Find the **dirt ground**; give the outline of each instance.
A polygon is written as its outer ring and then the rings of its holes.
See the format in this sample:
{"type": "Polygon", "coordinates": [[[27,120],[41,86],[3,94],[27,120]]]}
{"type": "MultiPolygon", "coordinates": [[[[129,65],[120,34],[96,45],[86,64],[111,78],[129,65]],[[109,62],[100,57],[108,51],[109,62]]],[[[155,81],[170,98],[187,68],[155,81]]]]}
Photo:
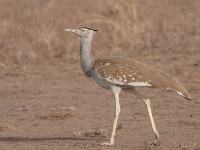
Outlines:
{"type": "MultiPolygon", "coordinates": [[[[113,147],[105,147],[100,145],[100,143],[107,141],[110,137],[112,127],[114,107],[115,103],[111,92],[102,89],[91,80],[86,78],[81,71],[78,63],[67,63],[64,65],[48,65],[30,66],[26,68],[21,68],[9,70],[6,69],[2,70],[1,75],[0,93],[1,97],[0,116],[1,121],[0,132],[0,148],[4,150],[16,149],[14,150],[31,149],[117,149],[147,149],[149,148],[159,150],[174,149],[183,150],[187,149],[194,150],[200,149],[199,141],[200,139],[200,104],[198,96],[199,94],[198,82],[191,82],[191,79],[187,78],[181,80],[190,92],[193,99],[191,102],[173,93],[155,90],[145,90],[144,92],[148,94],[151,99],[153,112],[156,124],[160,134],[160,144],[156,146],[152,146],[147,143],[152,141],[154,137],[147,112],[146,108],[142,101],[133,95],[125,93],[121,93],[121,106],[122,110],[120,116],[118,130],[117,128],[116,142],[113,147]]],[[[200,70],[198,66],[187,64],[189,66],[181,67],[181,71],[190,68],[189,72],[193,72],[191,76],[198,78],[200,70]]],[[[184,63],[184,59],[179,59],[175,65],[180,65],[184,63]]],[[[168,66],[167,64],[162,66],[168,66]]]]}
{"type": "MultiPolygon", "coordinates": [[[[33,13],[27,13],[24,18],[16,13],[11,13],[17,11],[16,4],[20,7],[31,8],[34,14],[35,7],[42,8],[43,4],[54,1],[35,1],[30,5],[25,1],[17,1],[12,4],[12,1],[1,0],[1,7],[5,14],[1,13],[0,17],[8,24],[5,28],[2,22],[3,31],[1,31],[0,72],[0,150],[79,150],[83,149],[92,150],[182,150],[200,150],[200,63],[200,52],[199,48],[200,36],[200,30],[197,28],[200,24],[197,16],[195,16],[199,10],[197,6],[198,2],[192,4],[188,2],[173,1],[166,2],[167,8],[169,12],[176,10],[183,10],[189,13],[184,19],[180,17],[176,19],[169,15],[163,17],[174,20],[173,25],[156,23],[154,27],[169,25],[164,29],[158,29],[152,30],[147,27],[146,30],[149,34],[145,34],[139,29],[129,32],[136,33],[135,40],[138,41],[132,44],[126,38],[121,36],[116,38],[109,39],[112,32],[106,32],[110,30],[108,22],[103,24],[93,20],[96,23],[86,23],[84,24],[100,28],[94,39],[93,51],[95,57],[111,55],[123,55],[139,59],[146,63],[153,65],[169,73],[174,76],[184,85],[191,95],[192,100],[188,101],[175,93],[163,91],[155,89],[140,89],[140,91],[150,98],[153,114],[157,128],[160,133],[160,141],[158,145],[153,145],[149,144],[154,138],[148,114],[144,103],[139,99],[136,96],[122,92],[120,96],[121,112],[116,133],[115,145],[111,147],[100,146],[100,144],[109,140],[112,128],[115,102],[111,92],[101,88],[91,79],[86,78],[81,70],[79,62],[79,45],[78,38],[72,34],[66,33],[61,33],[61,27],[75,27],[76,24],[81,24],[85,18],[89,18],[84,13],[96,12],[107,16],[115,17],[111,11],[100,2],[95,5],[92,1],[88,0],[84,2],[80,1],[60,1],[61,4],[55,6],[58,10],[59,14],[54,11],[53,19],[57,18],[61,24],[54,35],[62,39],[62,41],[53,37],[49,49],[40,42],[36,42],[30,47],[26,46],[32,39],[37,38],[35,31],[30,31],[26,38],[20,37],[28,31],[22,22],[27,21],[31,26],[29,18],[33,13]],[[76,11],[74,12],[80,20],[76,19],[68,14],[62,17],[71,18],[71,22],[61,22],[62,18],[57,17],[62,13],[67,2],[68,7],[67,13],[73,10],[82,10],[84,14],[76,11]],[[15,22],[15,18],[11,21],[5,17],[9,12],[18,18],[16,25],[22,26],[15,31],[15,26],[9,24],[15,22]],[[183,26],[174,30],[174,26],[182,21],[183,26]],[[192,18],[197,21],[191,24],[186,21],[192,18]],[[23,26],[24,31],[20,34],[18,33],[23,26]],[[5,8],[13,8],[9,11],[5,8]],[[7,34],[13,31],[13,35],[7,34]],[[149,37],[149,39],[142,39],[145,37],[149,37]],[[88,9],[92,6],[92,10],[88,9]],[[67,44],[63,44],[64,40],[67,44]],[[22,41],[22,45],[18,44],[22,41]],[[63,53],[64,49],[67,53],[63,53]],[[23,49],[27,50],[25,53],[23,49]]],[[[138,18],[144,19],[145,16],[156,7],[161,8],[156,11],[162,15],[161,4],[148,3],[144,10],[138,12],[138,18]]],[[[135,5],[139,8],[143,5],[141,1],[135,1],[135,5]]],[[[48,7],[48,11],[54,10],[54,5],[48,7]]],[[[46,21],[50,23],[50,27],[52,22],[47,19],[46,21]]],[[[128,35],[128,31],[122,30],[128,35]]],[[[150,18],[154,20],[157,16],[150,18]]],[[[148,26],[148,22],[144,23],[148,26]]]]}

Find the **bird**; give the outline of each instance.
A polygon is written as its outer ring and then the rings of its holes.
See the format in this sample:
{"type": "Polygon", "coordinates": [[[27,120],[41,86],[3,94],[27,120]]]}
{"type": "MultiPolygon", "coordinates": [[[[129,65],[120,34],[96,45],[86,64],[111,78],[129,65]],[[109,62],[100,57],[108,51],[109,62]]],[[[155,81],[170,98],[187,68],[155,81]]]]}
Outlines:
{"type": "Polygon", "coordinates": [[[185,98],[191,100],[190,94],[188,92],[180,82],[173,77],[161,70],[148,64],[142,62],[136,59],[120,56],[103,57],[101,58],[93,59],[91,55],[91,49],[93,38],[95,34],[98,30],[86,27],[81,27],[74,29],[65,29],[65,31],[74,33],[79,36],[80,44],[80,59],[81,67],[84,73],[88,78],[92,78],[99,85],[105,89],[110,90],[114,96],[115,100],[115,108],[114,119],[111,137],[109,141],[101,144],[102,145],[109,146],[114,145],[117,124],[120,112],[120,106],[119,95],[121,91],[123,91],[134,94],[143,101],[146,105],[150,119],[151,124],[155,138],[153,142],[154,143],[158,142],[159,137],[159,133],[157,129],[154,121],[150,104],[150,100],[144,96],[135,89],[138,87],[143,87],[163,89],[175,92],[185,98]]]}

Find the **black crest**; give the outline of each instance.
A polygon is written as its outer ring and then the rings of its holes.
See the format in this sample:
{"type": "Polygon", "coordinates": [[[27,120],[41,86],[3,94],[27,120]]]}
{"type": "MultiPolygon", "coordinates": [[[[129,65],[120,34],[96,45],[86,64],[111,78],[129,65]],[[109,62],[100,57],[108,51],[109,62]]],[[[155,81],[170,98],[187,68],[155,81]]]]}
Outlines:
{"type": "Polygon", "coordinates": [[[81,27],[89,30],[97,31],[98,31],[98,30],[86,27],[81,27]]]}

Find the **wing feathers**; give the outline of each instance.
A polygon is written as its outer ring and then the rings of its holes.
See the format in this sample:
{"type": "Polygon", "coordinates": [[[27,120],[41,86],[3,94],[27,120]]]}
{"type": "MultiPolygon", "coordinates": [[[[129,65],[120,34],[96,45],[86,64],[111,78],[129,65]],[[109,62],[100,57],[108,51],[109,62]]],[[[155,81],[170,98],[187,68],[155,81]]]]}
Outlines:
{"type": "Polygon", "coordinates": [[[189,94],[185,88],[174,78],[162,71],[154,67],[147,64],[145,64],[137,60],[125,57],[110,57],[106,58],[100,58],[95,60],[93,66],[94,69],[98,72],[99,76],[108,82],[119,85],[120,86],[151,86],[156,88],[165,89],[173,91],[186,98],[187,99],[191,99],[189,94]]]}

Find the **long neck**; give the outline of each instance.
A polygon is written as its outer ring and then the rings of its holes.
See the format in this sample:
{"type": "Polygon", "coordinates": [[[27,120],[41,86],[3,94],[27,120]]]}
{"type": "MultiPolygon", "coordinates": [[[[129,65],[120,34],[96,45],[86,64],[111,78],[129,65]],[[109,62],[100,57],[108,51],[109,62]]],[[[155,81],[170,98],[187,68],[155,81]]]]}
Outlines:
{"type": "Polygon", "coordinates": [[[92,37],[90,38],[81,38],[80,41],[80,55],[81,65],[82,69],[86,75],[87,76],[89,76],[90,69],[92,68],[92,64],[91,53],[91,49],[92,37]]]}

